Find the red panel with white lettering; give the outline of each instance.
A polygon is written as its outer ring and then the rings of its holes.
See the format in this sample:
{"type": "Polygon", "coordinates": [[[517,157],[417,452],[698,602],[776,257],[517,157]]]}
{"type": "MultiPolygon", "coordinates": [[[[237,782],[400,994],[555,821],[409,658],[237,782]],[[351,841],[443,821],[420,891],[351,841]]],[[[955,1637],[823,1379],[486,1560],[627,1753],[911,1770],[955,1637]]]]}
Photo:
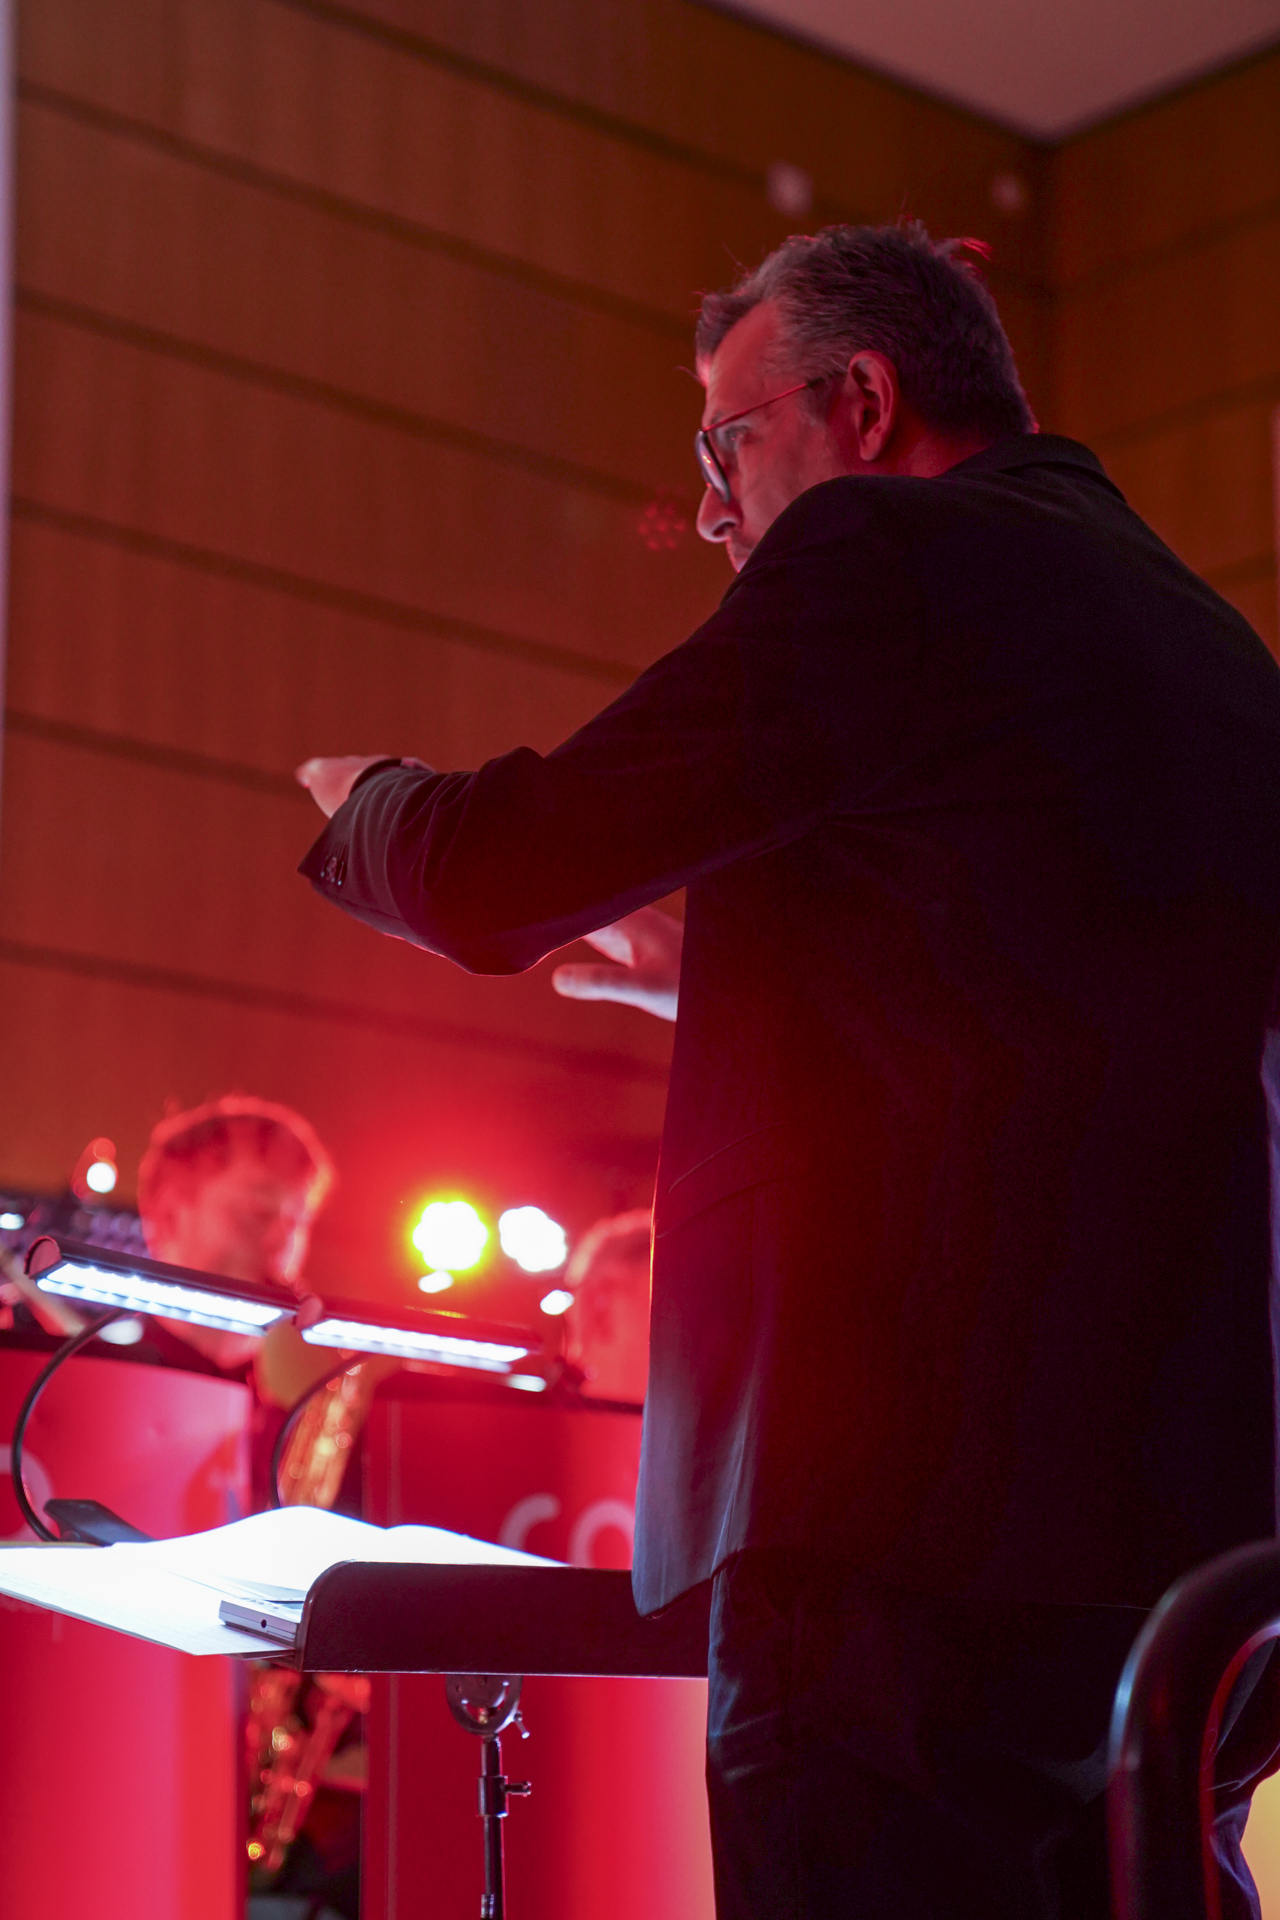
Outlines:
{"type": "MultiPolygon", "coordinates": [[[[504,1736],[504,1768],[533,1782],[532,1797],[515,1803],[506,1827],[509,1899],[514,1920],[588,1920],[607,1908],[613,1920],[709,1920],[713,1910],[703,1768],[706,1684],[693,1681],[533,1679],[525,1685],[524,1708],[530,1739],[504,1736]]],[[[365,1435],[365,1513],[381,1525],[409,1521],[440,1525],[583,1566],[629,1566],[640,1433],[639,1413],[555,1407],[497,1386],[466,1397],[412,1375],[388,1382],[372,1411],[365,1435]]],[[[438,1677],[376,1678],[369,1726],[370,1770],[362,1904],[364,1920],[415,1920],[424,1910],[465,1913],[478,1901],[481,1883],[480,1829],[475,1814],[479,1745],[453,1724],[438,1677]]]]}

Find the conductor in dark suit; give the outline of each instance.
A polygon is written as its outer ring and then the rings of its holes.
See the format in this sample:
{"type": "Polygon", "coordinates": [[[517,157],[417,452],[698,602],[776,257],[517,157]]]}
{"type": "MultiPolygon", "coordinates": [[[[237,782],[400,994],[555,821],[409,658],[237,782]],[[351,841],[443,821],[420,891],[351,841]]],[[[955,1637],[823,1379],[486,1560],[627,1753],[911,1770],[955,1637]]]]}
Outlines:
{"type": "MultiPolygon", "coordinates": [[[[300,775],[332,820],[302,870],[347,912],[479,972],[508,973],[680,887],[688,888],[683,975],[655,1212],[652,1344],[633,1579],[642,1611],[714,1576],[708,1768],[719,1908],[726,1920],[1102,1920],[1108,1909],[1101,1795],[1111,1694],[1144,1612],[1181,1571],[1276,1528],[1266,1051],[1280,951],[1280,673],[1250,627],[1159,542],[1082,446],[1036,432],[994,304],[961,255],[913,226],[796,238],[702,311],[697,344],[706,393],[700,532],[725,544],[738,576],[708,622],[552,754],[520,749],[463,774],[361,757],[310,762],[300,775]]],[[[1257,1911],[1238,1841],[1262,1751],[1246,1705],[1220,1757],[1219,1846],[1229,1914],[1257,1911]]]]}

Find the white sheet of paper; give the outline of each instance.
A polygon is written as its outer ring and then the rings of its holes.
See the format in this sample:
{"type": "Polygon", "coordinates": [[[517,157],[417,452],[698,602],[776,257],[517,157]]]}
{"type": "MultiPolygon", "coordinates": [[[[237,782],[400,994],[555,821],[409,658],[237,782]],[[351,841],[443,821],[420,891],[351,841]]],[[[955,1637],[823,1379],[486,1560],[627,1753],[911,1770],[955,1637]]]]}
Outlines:
{"type": "Polygon", "coordinates": [[[432,1527],[406,1525],[386,1530],[318,1508],[295,1506],[261,1514],[203,1533],[144,1544],[123,1543],[104,1548],[12,1547],[0,1552],[0,1593],[194,1655],[266,1652],[271,1645],[220,1623],[218,1609],[221,1598],[243,1598],[244,1585],[305,1593],[324,1570],[342,1561],[470,1565],[553,1565],[540,1557],[432,1527]]]}

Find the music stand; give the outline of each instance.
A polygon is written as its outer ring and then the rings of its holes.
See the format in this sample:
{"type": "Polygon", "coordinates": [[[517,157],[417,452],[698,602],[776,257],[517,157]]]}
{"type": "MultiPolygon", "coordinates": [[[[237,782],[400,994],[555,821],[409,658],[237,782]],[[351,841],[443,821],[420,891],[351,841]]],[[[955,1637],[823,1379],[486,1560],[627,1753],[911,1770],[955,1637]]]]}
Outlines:
{"type": "Polygon", "coordinates": [[[0,1592],[186,1652],[284,1660],[308,1672],[427,1673],[461,1677],[449,1701],[457,1719],[483,1740],[480,1811],[485,1821],[485,1920],[503,1920],[502,1827],[507,1798],[525,1788],[503,1776],[497,1735],[516,1718],[521,1676],[706,1678],[710,1584],[691,1592],[655,1619],[637,1615],[626,1572],[543,1564],[467,1562],[462,1553],[478,1544],[459,1535],[437,1534],[445,1550],[456,1541],[457,1560],[334,1561],[313,1579],[298,1614],[295,1602],[220,1598],[201,1553],[230,1534],[263,1537],[321,1522],[340,1539],[346,1527],[354,1545],[375,1530],[335,1516],[292,1509],[252,1518],[192,1539],[95,1549],[78,1546],[7,1547],[0,1555],[0,1592]]]}
{"type": "Polygon", "coordinates": [[[510,1781],[502,1771],[500,1734],[518,1720],[522,1679],[526,1675],[706,1678],[710,1586],[697,1589],[655,1618],[638,1616],[626,1572],[582,1568],[420,1565],[351,1562],[332,1567],[315,1582],[305,1604],[294,1657],[306,1671],[442,1672],[451,1711],[460,1725],[483,1740],[478,1806],[483,1823],[484,1873],[481,1920],[506,1920],[502,1828],[509,1796],[529,1794],[530,1783],[510,1781]]]}

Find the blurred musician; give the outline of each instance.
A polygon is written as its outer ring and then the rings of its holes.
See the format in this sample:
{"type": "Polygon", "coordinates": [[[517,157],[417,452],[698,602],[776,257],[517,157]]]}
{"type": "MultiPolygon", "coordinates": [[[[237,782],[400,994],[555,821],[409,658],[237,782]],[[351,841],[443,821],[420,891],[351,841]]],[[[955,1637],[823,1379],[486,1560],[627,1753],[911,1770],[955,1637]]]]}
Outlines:
{"type": "MultiPolygon", "coordinates": [[[[308,1298],[302,1276],[313,1222],[334,1180],[332,1161],[308,1121],[289,1107],[236,1093],[166,1117],[154,1130],[138,1173],[138,1209],[147,1251],[159,1260],[240,1280],[273,1282],[308,1298]]],[[[142,1346],[129,1348],[131,1357],[248,1380],[255,1390],[255,1505],[269,1498],[266,1471],[282,1414],[334,1365],[334,1354],[307,1346],[291,1320],[279,1323],[264,1336],[245,1336],[150,1316],[142,1346]]],[[[352,1368],[314,1415],[345,1431],[342,1444],[320,1449],[327,1466],[318,1483],[305,1473],[290,1498],[331,1506],[345,1461],[333,1456],[349,1451],[380,1369],[352,1368]]],[[[66,1338],[84,1328],[84,1315],[68,1301],[42,1293],[24,1276],[19,1259],[0,1250],[0,1338],[21,1315],[20,1333],[33,1322],[48,1334],[66,1338]]],[[[308,1408],[290,1454],[294,1460],[317,1440],[308,1408]]]]}
{"type": "MultiPolygon", "coordinates": [[[[271,1282],[305,1295],[302,1277],[312,1224],[334,1180],[333,1164],[311,1125],[292,1108],[236,1093],[169,1116],[155,1128],[138,1172],[138,1206],[149,1251],[156,1259],[249,1282],[271,1282]]],[[[168,1320],[158,1324],[222,1372],[239,1372],[251,1367],[259,1399],[273,1407],[290,1406],[332,1363],[329,1356],[305,1345],[291,1322],[280,1323],[265,1336],[245,1336],[168,1320]]]]}
{"type": "MultiPolygon", "coordinates": [[[[566,1285],[575,1293],[575,1303],[566,1318],[566,1357],[587,1376],[581,1390],[585,1396],[643,1402],[647,1385],[651,1275],[652,1215],[645,1209],[598,1222],[578,1244],[566,1270],[566,1285]]],[[[683,924],[655,907],[644,907],[583,937],[605,957],[606,964],[573,962],[558,966],[551,977],[555,990],[564,997],[630,1005],[671,1023],[676,1020],[683,939],[683,924]]]]}
{"type": "Polygon", "coordinates": [[[577,1246],[566,1270],[565,1284],[574,1294],[574,1304],[566,1317],[566,1356],[585,1376],[581,1390],[586,1397],[640,1404],[647,1387],[650,1289],[651,1212],[644,1208],[604,1219],[591,1228],[577,1246]]]}
{"type": "MultiPolygon", "coordinates": [[[[139,1168],[138,1205],[149,1250],[159,1259],[249,1282],[270,1280],[306,1297],[303,1275],[312,1224],[334,1180],[333,1164],[311,1125],[291,1108],[244,1095],[229,1095],[160,1122],[139,1168]]],[[[347,1676],[302,1676],[286,1669],[256,1665],[251,1669],[248,1726],[250,1858],[258,1877],[275,1892],[323,1891],[326,1908],[354,1916],[358,1909],[358,1804],[349,1792],[322,1792],[335,1776],[333,1755],[340,1744],[344,1785],[359,1785],[366,1769],[356,1716],[366,1705],[367,1682],[347,1676]]],[[[252,1465],[255,1508],[270,1501],[270,1461],[284,1412],[332,1368],[338,1355],[305,1345],[292,1321],[280,1322],[259,1338],[163,1320],[161,1342],[174,1337],[219,1371],[246,1373],[255,1389],[252,1465]]],[[[281,1497],[286,1504],[334,1505],[374,1390],[386,1363],[354,1364],[304,1410],[281,1465],[281,1497]]]]}

